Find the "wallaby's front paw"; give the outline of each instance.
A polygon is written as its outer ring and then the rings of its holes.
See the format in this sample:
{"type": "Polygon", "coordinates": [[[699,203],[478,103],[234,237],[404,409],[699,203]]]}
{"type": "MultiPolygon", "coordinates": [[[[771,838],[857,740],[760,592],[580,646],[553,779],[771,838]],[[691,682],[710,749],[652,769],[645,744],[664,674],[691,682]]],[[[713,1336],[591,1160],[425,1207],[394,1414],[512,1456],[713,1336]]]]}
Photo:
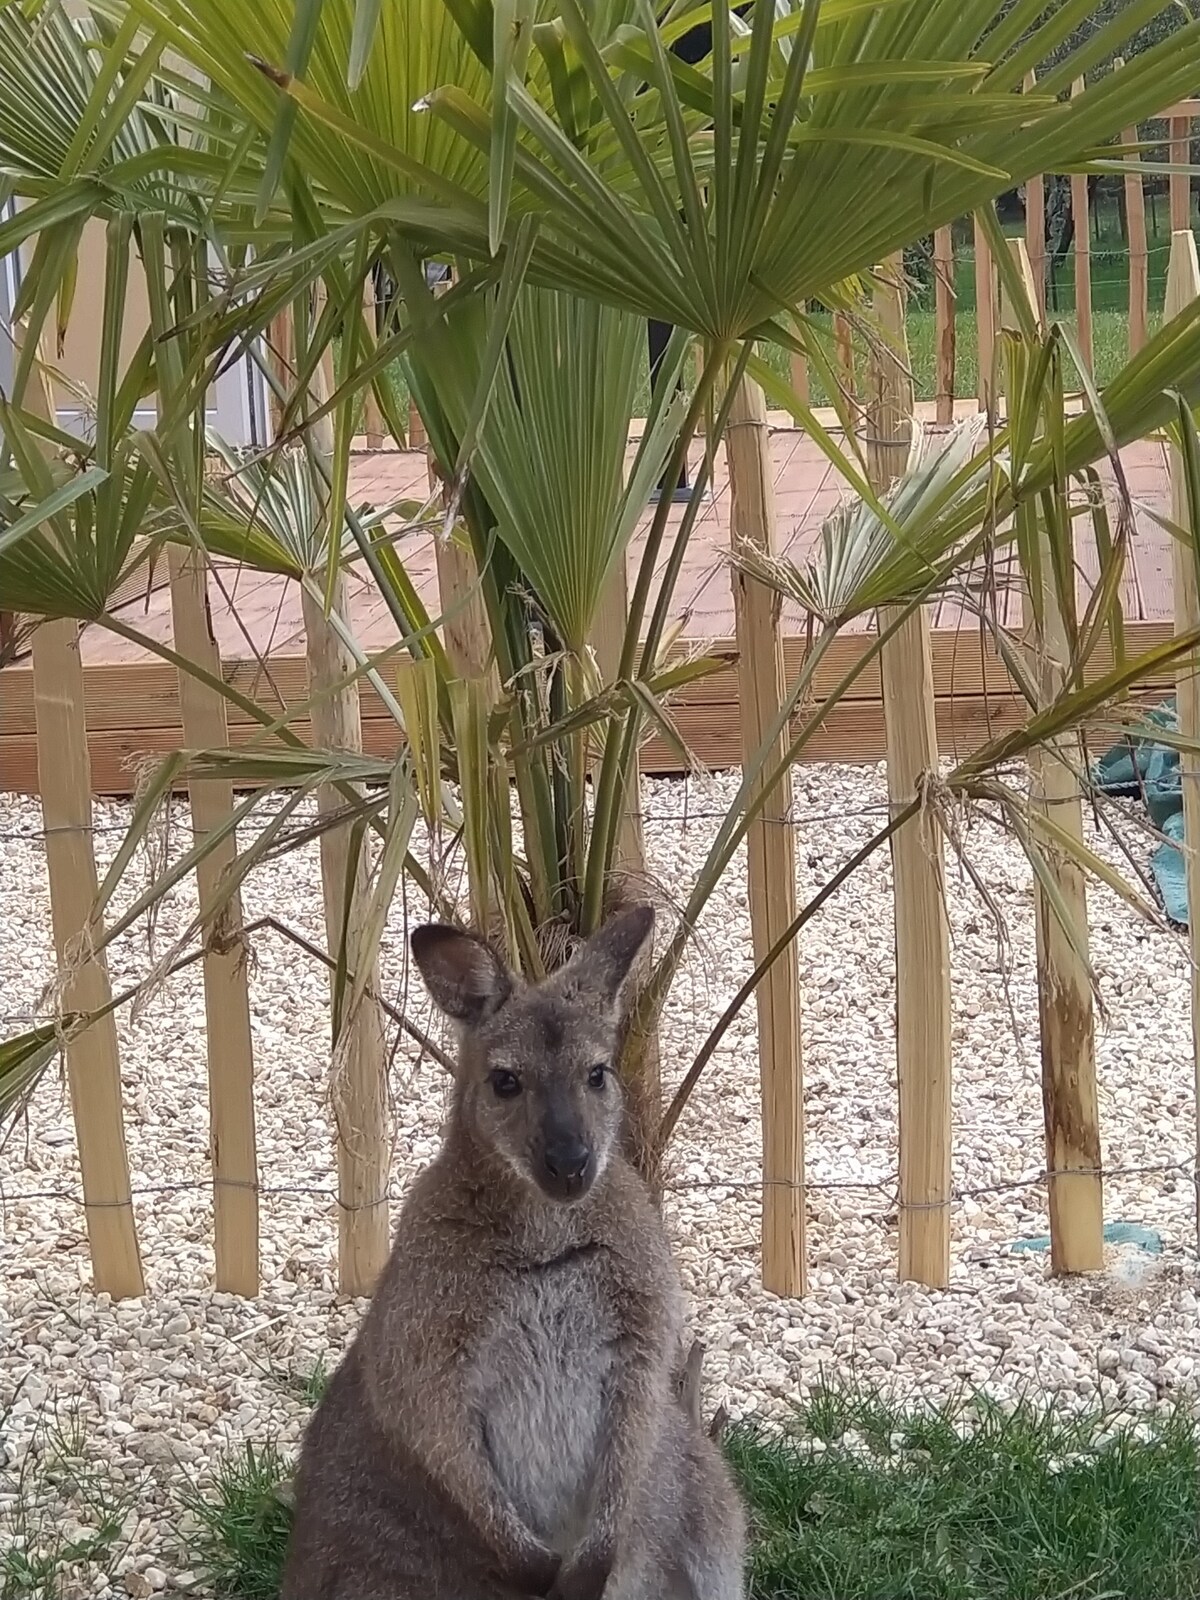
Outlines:
{"type": "Polygon", "coordinates": [[[611,1552],[585,1547],[572,1556],[564,1565],[551,1591],[550,1600],[601,1600],[612,1569],[613,1560],[611,1552]]]}

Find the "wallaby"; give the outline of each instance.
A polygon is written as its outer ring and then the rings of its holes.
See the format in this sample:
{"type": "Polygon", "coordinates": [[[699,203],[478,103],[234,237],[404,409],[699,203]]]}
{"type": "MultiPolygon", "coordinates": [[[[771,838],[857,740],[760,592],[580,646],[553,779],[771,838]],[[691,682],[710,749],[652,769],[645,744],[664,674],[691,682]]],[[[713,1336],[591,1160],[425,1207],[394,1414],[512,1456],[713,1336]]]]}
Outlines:
{"type": "Polygon", "coordinates": [[[309,1425],[296,1484],[295,1522],[281,1600],[743,1600],[744,1513],[723,1458],[699,1425],[693,1384],[684,1381],[682,1294],[660,1217],[621,1149],[622,1097],[615,1064],[626,979],[653,926],[653,910],[639,904],[613,917],[553,975],[528,987],[475,935],[445,926],[421,926],[411,937],[413,956],[437,1005],[462,1028],[458,1066],[444,1146],[405,1198],[391,1257],[364,1323],[309,1425]]]}

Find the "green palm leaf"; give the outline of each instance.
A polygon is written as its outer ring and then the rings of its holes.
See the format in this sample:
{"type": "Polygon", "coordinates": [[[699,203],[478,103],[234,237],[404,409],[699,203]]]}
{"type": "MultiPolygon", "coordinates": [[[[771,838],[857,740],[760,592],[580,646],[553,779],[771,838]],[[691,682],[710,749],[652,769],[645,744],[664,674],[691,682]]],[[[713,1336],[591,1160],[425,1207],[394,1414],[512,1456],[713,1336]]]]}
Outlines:
{"type": "MultiPolygon", "coordinates": [[[[564,125],[564,100],[547,82],[508,77],[507,94],[517,122],[511,214],[534,210],[544,219],[533,268],[537,279],[727,340],[767,327],[778,313],[869,266],[933,226],[972,211],[1031,174],[1086,162],[1125,127],[1190,91],[1200,66],[1200,25],[1189,26],[1066,104],[1053,100],[1054,88],[1118,45],[1162,4],[1136,0],[1063,64],[1037,97],[1021,94],[1024,72],[1062,41],[1061,17],[1020,4],[1021,29],[999,28],[994,0],[896,0],[882,8],[823,8],[814,1],[757,8],[733,70],[735,32],[727,0],[712,5],[714,53],[695,71],[711,96],[698,111],[685,74],[664,53],[648,0],[633,8],[637,25],[609,35],[614,16],[591,19],[577,0],[564,0],[560,28],[535,34],[543,61],[553,60],[552,37],[590,84],[593,110],[582,132],[564,125]],[[643,64],[637,72],[611,54],[617,44],[643,64]],[[830,206],[831,195],[862,196],[865,203],[830,206]]],[[[497,123],[485,67],[448,19],[467,8],[422,0],[409,30],[431,42],[418,63],[412,46],[377,35],[361,88],[351,93],[343,81],[355,11],[352,0],[324,0],[318,49],[303,83],[280,80],[301,102],[292,149],[346,214],[364,216],[388,195],[429,196],[423,208],[396,214],[397,225],[483,257],[491,253],[486,206],[463,208],[462,201],[482,194],[497,123]],[[413,101],[432,110],[440,135],[430,133],[413,101]],[[381,97],[386,65],[396,92],[381,97]]],[[[243,101],[262,127],[273,126],[277,110],[248,79],[244,51],[280,64],[287,54],[282,1],[251,11],[224,0],[194,18],[183,0],[137,0],[137,8],[243,101]]]]}
{"type": "MultiPolygon", "coordinates": [[[[489,74],[441,0],[412,0],[382,7],[375,22],[369,54],[362,51],[362,22],[354,56],[356,87],[346,82],[355,30],[355,0],[317,0],[312,40],[303,69],[303,80],[334,120],[362,131],[361,143],[330,134],[330,129],[303,113],[294,119],[287,142],[287,157],[337,203],[358,215],[402,194],[446,195],[447,187],[477,198],[485,195],[488,159],[418,108],[423,98],[440,85],[457,84],[477,98],[487,99],[489,74]],[[407,177],[379,157],[371,144],[402,154],[407,177]]],[[[229,94],[259,129],[270,134],[276,127],[281,102],[276,84],[254,64],[259,61],[282,73],[288,67],[295,0],[265,0],[250,6],[238,0],[212,0],[200,10],[184,0],[132,0],[131,9],[152,27],[162,31],[173,49],[229,94]]]]}
{"type": "Polygon", "coordinates": [[[0,1042],[0,1129],[4,1127],[20,1114],[41,1078],[59,1052],[61,1036],[58,1026],[47,1024],[0,1042]]]}
{"type": "MultiPolygon", "coordinates": [[[[651,418],[627,477],[625,470],[626,442],[640,388],[645,332],[633,317],[564,294],[531,288],[519,294],[506,347],[471,456],[471,470],[496,520],[496,533],[514,558],[562,646],[579,655],[585,650],[598,600],[613,563],[625,549],[650,492],[662,471],[679,426],[677,409],[651,418]]],[[[418,336],[411,359],[419,388],[431,387],[459,437],[465,432],[479,379],[495,297],[481,295],[418,336]]]]}

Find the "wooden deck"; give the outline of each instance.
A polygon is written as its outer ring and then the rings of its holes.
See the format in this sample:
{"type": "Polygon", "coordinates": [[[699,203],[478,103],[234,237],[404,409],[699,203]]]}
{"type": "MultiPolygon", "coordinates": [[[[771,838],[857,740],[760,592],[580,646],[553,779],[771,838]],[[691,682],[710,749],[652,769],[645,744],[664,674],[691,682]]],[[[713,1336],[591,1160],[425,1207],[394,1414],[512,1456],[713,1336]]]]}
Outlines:
{"type": "MultiPolygon", "coordinates": [[[[133,761],[149,752],[168,752],[182,743],[175,670],[99,627],[87,627],[82,638],[93,787],[99,793],[130,792],[133,761]]],[[[222,569],[209,580],[213,624],[228,678],[265,701],[299,702],[307,692],[299,592],[290,581],[231,567],[222,569]],[[256,657],[266,658],[270,681],[256,657]]],[[[960,753],[1014,722],[1020,713],[1004,668],[980,638],[977,624],[952,601],[942,601],[933,618],[933,659],[940,740],[945,753],[960,753]]],[[[1123,452],[1123,467],[1137,507],[1137,536],[1122,595],[1132,650],[1141,649],[1171,633],[1170,539],[1149,514],[1169,507],[1166,449],[1145,441],[1123,452]]],[[[714,483],[684,562],[673,607],[687,641],[733,651],[734,618],[728,565],[729,484],[722,451],[717,458],[714,483]]],[[[844,485],[814,444],[792,428],[776,427],[771,442],[781,551],[799,560],[815,546],[822,523],[846,492],[844,485]]],[[[736,675],[731,669],[692,687],[673,707],[679,729],[700,763],[713,768],[737,764],[739,745],[736,675]]],[[[884,729],[878,672],[868,670],[809,746],[807,759],[873,763],[884,756],[884,729]]],[[[0,671],[0,790],[37,791],[36,740],[31,675],[27,659],[0,671]]],[[[426,467],[423,453],[356,454],[351,477],[352,501],[378,504],[425,493],[426,467]]],[[[171,641],[170,604],[163,571],[151,584],[129,585],[121,609],[128,622],[159,641],[171,641]]],[[[360,583],[351,594],[354,629],[366,649],[381,650],[396,639],[395,626],[380,599],[360,583]]],[[[424,599],[436,610],[436,579],[432,537],[408,535],[397,545],[424,599]]],[[[362,696],[366,749],[381,755],[395,748],[395,726],[372,691],[362,696]]],[[[865,626],[838,639],[818,679],[818,690],[835,682],[866,645],[865,626]]],[[[794,671],[803,647],[804,620],[793,607],[784,607],[789,665],[794,671]]],[[[644,771],[677,771],[678,756],[653,740],[643,751],[644,771]]],[[[1081,593],[1097,567],[1089,532],[1080,540],[1081,593]]],[[[231,738],[247,741],[256,729],[231,709],[231,738]]],[[[631,572],[641,556],[644,526],[629,554],[631,572]]]]}

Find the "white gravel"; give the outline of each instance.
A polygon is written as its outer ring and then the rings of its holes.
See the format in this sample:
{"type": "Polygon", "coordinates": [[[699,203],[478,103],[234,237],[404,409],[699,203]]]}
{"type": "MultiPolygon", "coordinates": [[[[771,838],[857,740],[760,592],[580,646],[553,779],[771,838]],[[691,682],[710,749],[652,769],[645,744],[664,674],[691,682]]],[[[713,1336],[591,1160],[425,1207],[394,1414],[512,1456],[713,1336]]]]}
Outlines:
{"type": "MultiPolygon", "coordinates": [[[[1046,1230],[1043,1189],[1018,1183],[1042,1165],[1030,872],[1021,852],[989,823],[970,827],[966,850],[1005,920],[1011,978],[1002,971],[995,923],[964,874],[950,870],[955,990],[955,1214],[953,1286],[938,1294],[896,1282],[893,962],[888,855],[879,853],[807,928],[802,947],[812,1292],[805,1302],[777,1300],[758,1285],[758,1090],[753,1005],[726,1036],[681,1125],[672,1156],[667,1213],[702,1338],[709,1405],[779,1417],[824,1376],[855,1376],[933,1398],[982,1384],[1000,1396],[1033,1390],[1067,1405],[1098,1398],[1138,1408],[1194,1388],[1200,1373],[1193,1182],[1186,1167],[1195,1143],[1187,958],[1178,936],[1144,926],[1109,890],[1093,890],[1093,952],[1107,1007],[1099,1038],[1103,1146],[1109,1177],[1106,1216],[1159,1230],[1164,1253],[1115,1252],[1106,1274],[1075,1282],[1050,1281],[1045,1256],[1011,1254],[1009,1243],[1046,1230]]],[[[245,1440],[295,1446],[306,1412],[303,1376],[339,1358],[363,1308],[336,1296],[331,1125],[323,1093],[328,1057],[327,973],[274,934],[256,935],[252,983],[262,1204],[263,1294],[252,1303],[213,1293],[202,989],[198,967],[177,976],[137,1014],[118,1018],[138,1227],[149,1286],[145,1300],[114,1305],[91,1293],[69,1104],[57,1080],[47,1082],[0,1164],[0,1544],[18,1512],[20,1475],[65,1428],[128,1484],[134,1501],[119,1571],[82,1570],[77,1594],[192,1586],[179,1491],[245,1440]]],[[[0,1037],[35,1013],[52,969],[44,852],[36,838],[41,811],[29,800],[0,795],[0,1037]]],[[[751,968],[744,866],[739,862],[712,906],[673,993],[663,1032],[667,1073],[675,1077],[751,968]]],[[[800,891],[812,894],[881,823],[882,772],[825,766],[797,774],[800,891]]],[[[651,871],[676,899],[686,893],[736,782],[732,775],[644,786],[651,871]]],[[[395,1194],[436,1148],[445,1074],[400,1042],[395,1064],[395,1194]]],[[[256,873],[245,898],[248,917],[270,912],[316,941],[323,937],[317,851],[311,846],[256,873]]],[[[153,963],[146,929],[122,938],[109,956],[115,985],[134,983],[153,963]]],[[[389,995],[405,1004],[404,907],[395,905],[382,960],[389,995]]],[[[115,849],[129,806],[97,805],[101,869],[115,849]]],[[[194,907],[186,888],[164,909],[153,937],[160,952],[194,907]]],[[[172,850],[187,840],[187,808],[174,807],[172,850]]],[[[427,1014],[414,986],[413,1016],[427,1014]]]]}

